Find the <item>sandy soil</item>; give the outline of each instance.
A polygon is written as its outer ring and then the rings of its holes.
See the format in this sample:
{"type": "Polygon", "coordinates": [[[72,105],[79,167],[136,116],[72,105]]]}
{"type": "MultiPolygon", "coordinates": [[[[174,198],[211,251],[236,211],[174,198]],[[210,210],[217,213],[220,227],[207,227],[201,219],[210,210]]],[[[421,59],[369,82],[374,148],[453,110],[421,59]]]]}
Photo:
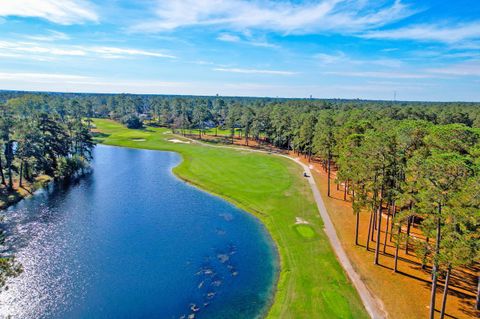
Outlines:
{"type": "MultiPolygon", "coordinates": [[[[352,211],[350,195],[344,202],[344,184],[337,185],[333,182],[336,173],[332,172],[331,197],[327,197],[327,175],[319,162],[310,162],[305,158],[299,159],[310,168],[342,245],[355,269],[360,275],[367,286],[377,297],[381,299],[390,318],[424,318],[428,317],[430,295],[430,266],[422,269],[420,259],[413,253],[414,239],[410,240],[408,253],[405,252],[405,242],[401,243],[398,266],[399,272],[393,274],[393,267],[395,248],[395,242],[390,240],[389,227],[386,237],[387,211],[384,210],[381,234],[381,250],[379,267],[373,264],[375,242],[371,243],[369,251],[365,248],[370,213],[365,211],[360,214],[359,246],[355,246],[355,217],[352,211]]],[[[447,302],[447,309],[446,318],[466,319],[480,318],[480,312],[474,310],[475,295],[477,287],[477,277],[480,273],[480,264],[473,267],[465,267],[453,270],[447,302]]],[[[257,149],[284,152],[267,145],[259,144],[251,139],[248,146],[257,149]]],[[[411,232],[411,237],[420,240],[425,239],[417,225],[413,225],[411,232]]],[[[437,293],[436,310],[440,307],[443,290],[443,282],[441,279],[437,293]]],[[[208,141],[217,140],[225,140],[225,137],[217,137],[205,135],[201,138],[208,141]]],[[[235,136],[234,145],[245,146],[245,140],[235,136]]],[[[406,233],[406,227],[402,227],[402,232],[406,233]]],[[[192,135],[193,138],[198,139],[198,135],[192,135]]]]}
{"type": "Polygon", "coordinates": [[[175,143],[186,144],[190,144],[190,142],[189,141],[185,141],[177,139],[168,139],[169,142],[175,143]]]}

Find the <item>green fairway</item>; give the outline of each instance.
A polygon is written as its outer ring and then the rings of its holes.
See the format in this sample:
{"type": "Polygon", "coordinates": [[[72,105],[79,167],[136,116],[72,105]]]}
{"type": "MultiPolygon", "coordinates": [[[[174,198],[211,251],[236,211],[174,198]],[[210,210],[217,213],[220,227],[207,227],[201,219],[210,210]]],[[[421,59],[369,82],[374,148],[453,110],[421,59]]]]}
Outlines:
{"type": "Polygon", "coordinates": [[[360,299],[338,262],[322,228],[322,224],[307,181],[302,176],[302,169],[290,160],[278,156],[231,149],[210,147],[197,144],[177,143],[183,138],[170,134],[167,129],[150,127],[143,130],[130,130],[113,121],[96,119],[94,122],[99,132],[96,137],[99,142],[110,145],[178,152],[183,158],[183,162],[173,170],[177,176],[210,192],[225,198],[236,205],[257,216],[265,225],[275,242],[279,252],[281,269],[275,297],[267,318],[368,318],[360,299]],[[309,224],[296,225],[297,217],[309,224]],[[178,139],[175,144],[171,139],[178,139]]]}

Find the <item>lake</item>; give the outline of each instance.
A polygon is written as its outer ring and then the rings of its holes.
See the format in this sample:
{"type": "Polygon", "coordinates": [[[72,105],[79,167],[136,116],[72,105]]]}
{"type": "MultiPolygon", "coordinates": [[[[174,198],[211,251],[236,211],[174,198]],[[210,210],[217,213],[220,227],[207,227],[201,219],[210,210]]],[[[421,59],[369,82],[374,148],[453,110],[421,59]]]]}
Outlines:
{"type": "Polygon", "coordinates": [[[67,186],[53,185],[5,211],[5,226],[9,235],[5,246],[13,251],[25,270],[20,276],[11,280],[6,291],[0,292],[0,317],[11,315],[15,318],[188,318],[194,314],[196,318],[257,318],[263,315],[272,299],[278,269],[277,254],[270,237],[257,219],[223,200],[187,184],[173,175],[172,169],[182,161],[177,153],[130,149],[98,145],[94,151],[93,172],[67,186]]]}

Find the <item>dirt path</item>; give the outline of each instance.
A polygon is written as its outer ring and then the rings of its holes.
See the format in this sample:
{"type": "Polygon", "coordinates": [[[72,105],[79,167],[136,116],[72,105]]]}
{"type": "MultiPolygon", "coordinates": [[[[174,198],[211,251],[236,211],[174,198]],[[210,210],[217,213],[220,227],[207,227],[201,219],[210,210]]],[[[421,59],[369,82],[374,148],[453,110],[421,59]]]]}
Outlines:
{"type": "Polygon", "coordinates": [[[361,279],[358,273],[356,272],[346,254],[337,235],[336,231],[328,213],[320,193],[317,187],[314,179],[308,166],[301,162],[298,158],[294,158],[287,155],[260,150],[254,150],[249,148],[243,147],[219,145],[213,145],[196,140],[184,137],[183,138],[191,141],[194,143],[210,147],[234,149],[244,151],[270,154],[280,156],[291,160],[295,162],[303,168],[308,177],[308,181],[312,191],[320,215],[323,220],[325,232],[329,240],[340,263],[355,287],[367,311],[372,318],[376,319],[387,318],[388,316],[384,309],[383,304],[379,299],[374,296],[361,279]]]}

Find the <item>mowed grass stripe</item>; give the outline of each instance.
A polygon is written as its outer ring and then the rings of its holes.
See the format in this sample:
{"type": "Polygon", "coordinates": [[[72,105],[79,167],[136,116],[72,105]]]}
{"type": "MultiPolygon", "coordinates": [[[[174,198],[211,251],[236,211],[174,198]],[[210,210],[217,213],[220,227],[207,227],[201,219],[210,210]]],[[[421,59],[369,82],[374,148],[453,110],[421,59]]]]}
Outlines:
{"type": "Polygon", "coordinates": [[[266,318],[369,318],[355,290],[348,280],[337,260],[322,229],[322,224],[308,184],[302,176],[302,169],[290,160],[272,155],[190,144],[172,143],[169,139],[180,139],[162,128],[149,128],[142,130],[130,130],[113,121],[101,119],[94,120],[98,132],[98,141],[108,145],[178,152],[183,158],[182,163],[174,169],[174,173],[181,178],[210,192],[225,198],[241,208],[255,215],[263,222],[276,244],[280,257],[280,274],[273,303],[266,318]],[[315,235],[302,236],[295,224],[297,217],[308,222],[311,230],[315,235]]]}

